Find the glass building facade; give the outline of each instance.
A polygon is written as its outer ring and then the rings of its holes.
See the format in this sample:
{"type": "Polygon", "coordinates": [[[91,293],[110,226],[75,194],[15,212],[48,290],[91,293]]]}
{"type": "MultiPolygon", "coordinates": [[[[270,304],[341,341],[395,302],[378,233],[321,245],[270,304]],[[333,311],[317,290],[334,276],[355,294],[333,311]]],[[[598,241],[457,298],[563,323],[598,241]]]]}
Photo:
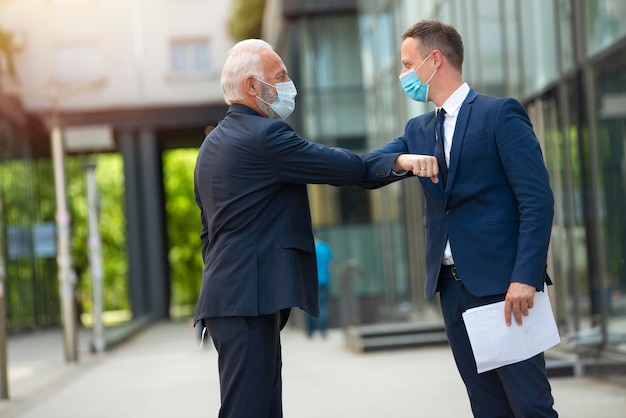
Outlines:
{"type": "MultiPolygon", "coordinates": [[[[356,0],[343,0],[330,2],[283,1],[283,12],[286,17],[284,35],[280,39],[270,40],[280,52],[298,89],[297,110],[288,120],[304,137],[329,146],[340,146],[361,154],[371,147],[367,138],[372,129],[382,129],[380,138],[390,138],[388,132],[401,123],[388,107],[387,124],[384,128],[374,125],[368,116],[373,113],[365,108],[371,105],[364,79],[365,73],[360,42],[360,24],[356,0]]],[[[331,283],[331,326],[339,322],[338,301],[348,293],[358,297],[360,304],[356,321],[368,323],[397,319],[401,311],[411,305],[412,281],[408,275],[407,254],[404,248],[406,239],[404,225],[400,220],[400,189],[397,184],[374,192],[353,186],[336,188],[324,185],[311,185],[309,189],[312,218],[316,235],[330,244],[334,253],[333,276],[331,283]]],[[[375,59],[376,71],[383,66],[390,72],[395,68],[394,42],[385,35],[374,40],[385,40],[387,44],[375,46],[385,48],[384,63],[375,59]]],[[[390,88],[395,77],[387,77],[380,89],[390,88]]]]}

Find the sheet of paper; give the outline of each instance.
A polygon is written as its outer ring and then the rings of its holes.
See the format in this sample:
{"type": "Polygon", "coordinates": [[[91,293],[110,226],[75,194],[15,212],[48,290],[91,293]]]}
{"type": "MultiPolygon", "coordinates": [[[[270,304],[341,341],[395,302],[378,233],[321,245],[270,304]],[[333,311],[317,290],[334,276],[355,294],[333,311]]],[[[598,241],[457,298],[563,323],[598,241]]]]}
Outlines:
{"type": "Polygon", "coordinates": [[[560,338],[546,288],[543,292],[537,292],[534,301],[534,307],[529,310],[529,315],[522,318],[524,323],[519,327],[513,318],[511,326],[507,327],[504,320],[504,302],[500,302],[470,309],[463,313],[463,317],[476,362],[478,374],[506,365],[522,361],[532,357],[554,346],[560,342],[560,338]]]}

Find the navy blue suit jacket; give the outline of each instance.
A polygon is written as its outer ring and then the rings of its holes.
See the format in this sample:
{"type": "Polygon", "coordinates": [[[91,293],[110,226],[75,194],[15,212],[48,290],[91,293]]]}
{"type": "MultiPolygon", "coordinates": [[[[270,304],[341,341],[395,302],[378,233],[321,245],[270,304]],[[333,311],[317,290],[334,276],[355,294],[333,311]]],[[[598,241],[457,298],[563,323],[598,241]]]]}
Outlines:
{"type": "MultiPolygon", "coordinates": [[[[450,240],[455,264],[466,288],[477,297],[506,293],[511,281],[527,283],[542,291],[553,216],[553,196],[539,144],[527,114],[519,102],[511,98],[497,98],[479,94],[471,89],[459,112],[452,143],[447,184],[445,190],[441,174],[437,185],[428,178],[419,178],[425,195],[426,271],[425,295],[430,299],[434,296],[446,241],[450,240]]],[[[369,171],[365,187],[375,188],[402,178],[391,173],[393,162],[399,153],[409,153],[433,155],[435,146],[434,111],[409,120],[402,135],[380,149],[363,156],[369,171]]]]}
{"type": "Polygon", "coordinates": [[[355,184],[363,179],[367,168],[358,156],[344,149],[326,147],[299,137],[286,122],[263,117],[250,108],[239,104],[231,105],[226,116],[207,137],[200,148],[194,175],[195,197],[201,211],[201,235],[204,266],[201,290],[196,308],[195,319],[230,316],[254,316],[272,313],[285,308],[299,307],[313,315],[318,316],[317,274],[314,243],[307,191],[307,183],[342,185],[355,184]]]}

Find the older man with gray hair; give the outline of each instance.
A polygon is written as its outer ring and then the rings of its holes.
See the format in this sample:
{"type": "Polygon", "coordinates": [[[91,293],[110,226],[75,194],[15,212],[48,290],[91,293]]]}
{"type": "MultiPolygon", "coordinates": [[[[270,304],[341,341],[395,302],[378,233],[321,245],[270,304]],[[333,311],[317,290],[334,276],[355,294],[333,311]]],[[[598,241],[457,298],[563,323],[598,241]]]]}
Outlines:
{"type": "Polygon", "coordinates": [[[265,41],[249,38],[238,43],[229,51],[222,73],[222,89],[229,108],[225,117],[203,142],[197,159],[194,178],[196,200],[201,212],[201,236],[204,265],[201,290],[195,313],[195,322],[201,322],[206,326],[218,353],[221,396],[220,418],[282,418],[282,396],[280,331],[285,326],[291,307],[298,307],[315,316],[319,312],[315,249],[307,191],[307,183],[340,185],[357,184],[365,175],[367,168],[358,156],[345,149],[328,147],[300,138],[284,120],[294,110],[296,89],[282,60],[265,41]]]}

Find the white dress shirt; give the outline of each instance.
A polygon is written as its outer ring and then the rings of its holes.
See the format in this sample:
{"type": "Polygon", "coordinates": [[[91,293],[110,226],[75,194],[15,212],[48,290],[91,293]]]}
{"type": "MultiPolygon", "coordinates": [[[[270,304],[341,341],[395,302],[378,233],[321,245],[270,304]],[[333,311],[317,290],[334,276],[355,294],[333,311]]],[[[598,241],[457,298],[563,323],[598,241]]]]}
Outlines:
{"type": "MultiPolygon", "coordinates": [[[[463,83],[444,103],[442,107],[445,111],[443,129],[444,127],[444,153],[447,166],[449,166],[450,158],[450,153],[452,145],[452,141],[456,125],[458,114],[463,103],[469,93],[470,89],[467,83],[463,83]]],[[[442,262],[442,264],[449,265],[454,264],[454,261],[449,240],[447,240],[442,262]]]]}

